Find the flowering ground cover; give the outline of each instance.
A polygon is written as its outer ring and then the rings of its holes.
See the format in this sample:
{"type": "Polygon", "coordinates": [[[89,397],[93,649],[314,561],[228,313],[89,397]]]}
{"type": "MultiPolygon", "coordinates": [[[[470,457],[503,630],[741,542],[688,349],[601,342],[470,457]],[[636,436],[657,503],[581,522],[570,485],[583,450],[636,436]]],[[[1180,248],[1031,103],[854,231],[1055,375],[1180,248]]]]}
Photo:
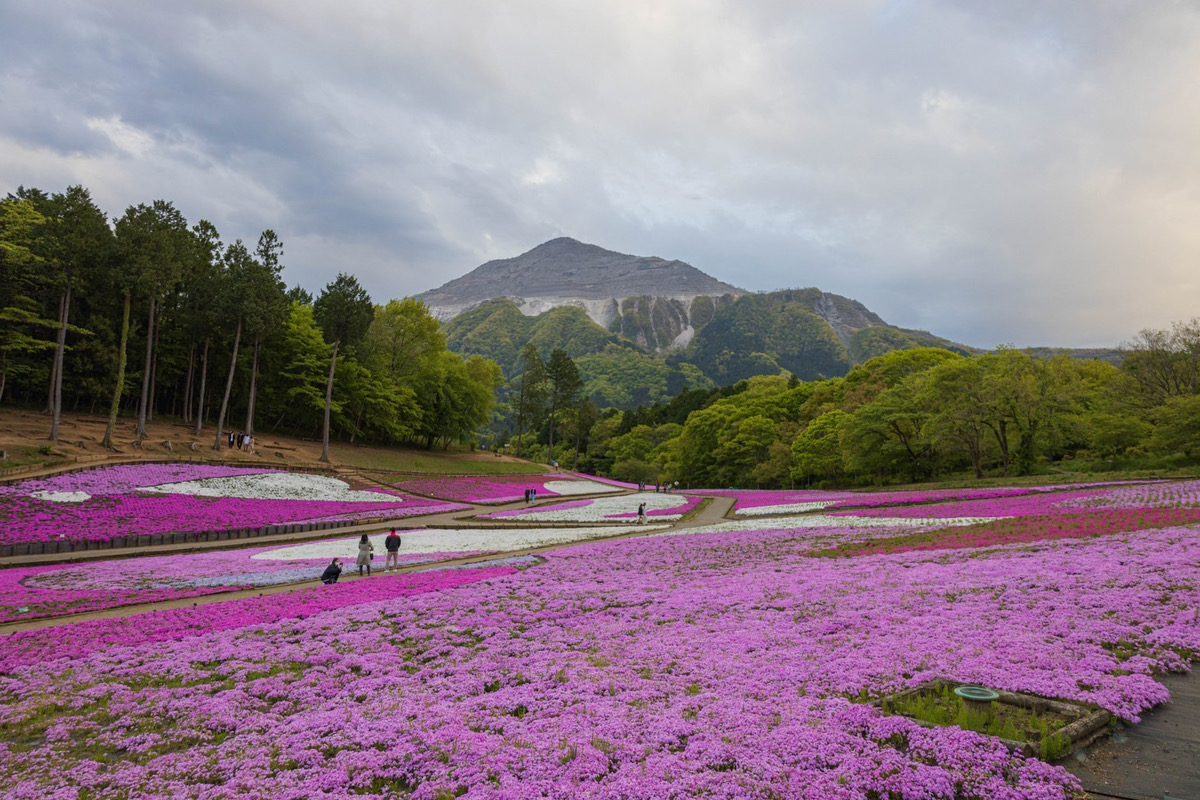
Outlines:
{"type": "Polygon", "coordinates": [[[0,545],[61,540],[106,542],[118,536],[263,527],[269,525],[398,518],[469,508],[465,506],[377,490],[352,490],[346,482],[325,476],[190,464],[150,464],[113,467],[0,486],[0,545]]]}
{"type": "Polygon", "coordinates": [[[300,611],[240,600],[190,620],[186,613],[152,622],[65,629],[0,640],[0,792],[15,798],[58,796],[299,797],[352,795],[495,798],[877,798],[891,800],[1068,800],[1079,786],[1063,769],[1009,752],[994,740],[953,728],[926,729],[903,717],[887,717],[864,702],[939,677],[1098,705],[1129,721],[1168,697],[1152,672],[1186,669],[1200,646],[1200,524],[1176,525],[1192,508],[1055,510],[1015,497],[957,506],[991,509],[985,515],[951,517],[938,506],[879,513],[742,520],[651,537],[583,544],[546,554],[544,564],[520,572],[494,565],[477,581],[402,596],[410,576],[378,578],[296,594],[300,611]],[[1038,535],[1034,540],[996,545],[981,536],[957,548],[814,559],[840,541],[900,540],[917,533],[949,539],[991,526],[1001,542],[1015,530],[1038,535]],[[1097,522],[1086,536],[1055,538],[1044,520],[1097,522]],[[344,590],[358,595],[346,605],[304,606],[344,590]]]}
{"type": "MultiPolygon", "coordinates": [[[[349,536],[291,545],[276,545],[124,559],[112,559],[64,565],[10,568],[0,571],[0,622],[75,614],[123,606],[160,602],[194,596],[315,580],[333,557],[341,558],[349,570],[357,557],[359,536],[349,536]]],[[[576,542],[651,528],[619,527],[613,528],[459,529],[403,530],[399,560],[402,565],[424,564],[476,555],[524,549],[544,545],[576,542]]],[[[385,532],[377,531],[368,536],[375,549],[374,569],[383,568],[385,532]]]]}
{"type": "Polygon", "coordinates": [[[617,497],[601,497],[478,515],[481,520],[518,520],[544,522],[606,522],[636,520],[639,503],[646,503],[648,518],[659,522],[679,519],[698,505],[702,498],[677,494],[643,492],[624,495],[617,497]]]}
{"type": "Polygon", "coordinates": [[[981,521],[968,527],[951,530],[939,527],[921,532],[869,541],[844,541],[831,548],[823,555],[857,555],[902,552],[913,550],[938,550],[983,547],[1001,544],[1024,543],[1066,538],[1082,538],[1122,532],[1200,523],[1200,508],[1120,508],[1116,509],[1101,509],[1091,513],[1030,515],[981,521]]]}
{"type": "Polygon", "coordinates": [[[523,500],[525,489],[535,489],[539,497],[561,496],[579,494],[595,494],[620,491],[619,487],[589,479],[579,479],[561,474],[513,476],[444,476],[405,480],[393,485],[399,490],[452,501],[485,504],[498,504],[523,500]]]}
{"type": "Polygon", "coordinates": [[[0,791],[15,798],[92,793],[197,797],[237,793],[260,798],[369,793],[413,796],[654,798],[693,797],[1067,798],[1078,785],[1066,771],[1009,752],[991,739],[955,729],[927,729],[859,702],[939,676],[1100,705],[1131,721],[1167,694],[1148,674],[1154,669],[1181,669],[1200,647],[1200,534],[1187,527],[1022,545],[841,559],[811,559],[810,547],[840,529],[754,529],[768,521],[751,521],[738,530],[588,544],[550,554],[542,566],[442,591],[391,598],[173,640],[129,635],[126,648],[98,649],[68,660],[30,662],[40,645],[0,644],[8,675],[0,681],[1,752],[13,767],[0,776],[0,791]]]}
{"type": "Polygon", "coordinates": [[[433,571],[390,576],[246,599],[238,603],[219,603],[189,608],[155,611],[129,618],[92,620],[71,624],[69,636],[59,628],[17,632],[7,637],[0,662],[0,673],[10,672],[17,667],[65,658],[79,658],[105,649],[177,640],[286,619],[302,618],[318,612],[386,599],[407,597],[425,592],[451,588],[514,572],[518,568],[532,565],[529,560],[498,559],[443,572],[433,571]]]}
{"type": "MultiPolygon", "coordinates": [[[[1068,486],[969,488],[880,492],[805,490],[710,490],[688,491],[691,495],[731,497],[736,501],[735,515],[739,517],[798,513],[826,509],[866,509],[978,500],[1001,499],[1026,495],[1097,487],[1128,486],[1127,482],[1115,483],[1075,484],[1068,486]]],[[[1143,496],[1135,492],[1131,497],[1143,496]]]]}

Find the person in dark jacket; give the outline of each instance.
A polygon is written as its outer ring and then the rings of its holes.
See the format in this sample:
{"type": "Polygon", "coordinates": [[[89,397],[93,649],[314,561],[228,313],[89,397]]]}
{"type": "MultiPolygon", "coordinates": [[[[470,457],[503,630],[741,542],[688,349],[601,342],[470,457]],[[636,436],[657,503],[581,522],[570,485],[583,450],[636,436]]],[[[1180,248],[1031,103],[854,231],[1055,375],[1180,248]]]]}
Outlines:
{"type": "Polygon", "coordinates": [[[390,571],[393,565],[398,569],[399,567],[398,554],[401,544],[401,538],[393,527],[384,542],[386,553],[385,569],[390,571]]]}
{"type": "Polygon", "coordinates": [[[321,581],[325,584],[334,584],[338,582],[342,569],[339,560],[335,557],[325,569],[321,576],[321,581]]]}

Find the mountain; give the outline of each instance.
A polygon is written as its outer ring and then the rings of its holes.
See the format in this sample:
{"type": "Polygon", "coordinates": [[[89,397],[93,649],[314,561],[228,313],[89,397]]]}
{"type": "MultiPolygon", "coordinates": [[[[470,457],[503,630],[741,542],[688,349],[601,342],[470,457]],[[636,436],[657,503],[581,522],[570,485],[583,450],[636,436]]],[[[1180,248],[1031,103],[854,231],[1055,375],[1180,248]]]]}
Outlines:
{"type": "Polygon", "coordinates": [[[685,346],[697,328],[708,322],[715,307],[747,293],[742,289],[722,282],[681,261],[622,254],[564,236],[547,242],[517,257],[490,261],[434,290],[416,296],[443,322],[496,298],[509,298],[523,314],[533,316],[564,305],[580,308],[596,324],[655,352],[685,346]]]}
{"type": "Polygon", "coordinates": [[[683,262],[622,254],[561,237],[514,258],[489,261],[464,276],[418,296],[444,324],[450,350],[485,356],[499,363],[509,377],[517,373],[519,353],[526,343],[534,343],[545,357],[553,348],[562,348],[577,361],[588,394],[598,406],[634,407],[668,399],[686,388],[712,388],[755,376],[789,372],[806,381],[845,375],[854,365],[895,350],[938,346],[965,354],[978,351],[925,332],[893,327],[857,301],[813,288],[753,294],[715,279],[683,262]]]}

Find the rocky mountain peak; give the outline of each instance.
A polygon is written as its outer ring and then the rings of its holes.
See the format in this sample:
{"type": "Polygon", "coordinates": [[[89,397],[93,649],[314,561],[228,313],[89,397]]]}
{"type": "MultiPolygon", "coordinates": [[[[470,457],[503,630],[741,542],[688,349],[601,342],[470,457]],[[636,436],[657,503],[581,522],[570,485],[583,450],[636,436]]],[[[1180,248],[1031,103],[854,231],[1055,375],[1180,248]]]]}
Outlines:
{"type": "Polygon", "coordinates": [[[565,236],[545,242],[516,257],[489,261],[463,276],[418,296],[440,319],[448,319],[487,300],[502,297],[513,298],[525,313],[535,314],[557,306],[574,305],[584,308],[599,324],[608,325],[612,315],[606,310],[615,304],[617,308],[625,298],[646,296],[689,300],[698,296],[743,295],[745,290],[720,281],[682,261],[623,254],[565,236]]]}

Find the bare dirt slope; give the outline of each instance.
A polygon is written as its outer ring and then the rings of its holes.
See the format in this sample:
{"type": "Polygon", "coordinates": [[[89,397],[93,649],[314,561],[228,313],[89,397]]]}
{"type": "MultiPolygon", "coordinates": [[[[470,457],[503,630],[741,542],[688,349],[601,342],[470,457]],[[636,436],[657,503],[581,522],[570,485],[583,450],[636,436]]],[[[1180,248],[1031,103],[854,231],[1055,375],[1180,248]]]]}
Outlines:
{"type": "MultiPolygon", "coordinates": [[[[2,408],[0,412],[0,449],[8,457],[0,463],[0,475],[7,468],[38,464],[67,468],[76,463],[101,463],[112,460],[147,459],[159,460],[168,459],[275,462],[283,466],[310,465],[318,462],[322,447],[320,440],[260,432],[255,432],[255,453],[227,448],[227,433],[241,428],[227,428],[220,450],[214,449],[215,425],[206,425],[197,437],[193,424],[185,425],[174,419],[158,419],[147,422],[147,436],[141,440],[136,434],[136,420],[123,417],[118,420],[113,437],[114,451],[107,451],[102,444],[108,417],[83,414],[64,414],[60,426],[59,441],[50,443],[51,418],[33,410],[2,408]],[[38,451],[50,447],[53,455],[38,451]]],[[[475,472],[468,462],[511,463],[515,471],[522,472],[529,462],[505,456],[479,452],[431,452],[398,448],[366,447],[332,441],[330,448],[331,467],[388,468],[402,470],[444,472],[475,472]]]]}

